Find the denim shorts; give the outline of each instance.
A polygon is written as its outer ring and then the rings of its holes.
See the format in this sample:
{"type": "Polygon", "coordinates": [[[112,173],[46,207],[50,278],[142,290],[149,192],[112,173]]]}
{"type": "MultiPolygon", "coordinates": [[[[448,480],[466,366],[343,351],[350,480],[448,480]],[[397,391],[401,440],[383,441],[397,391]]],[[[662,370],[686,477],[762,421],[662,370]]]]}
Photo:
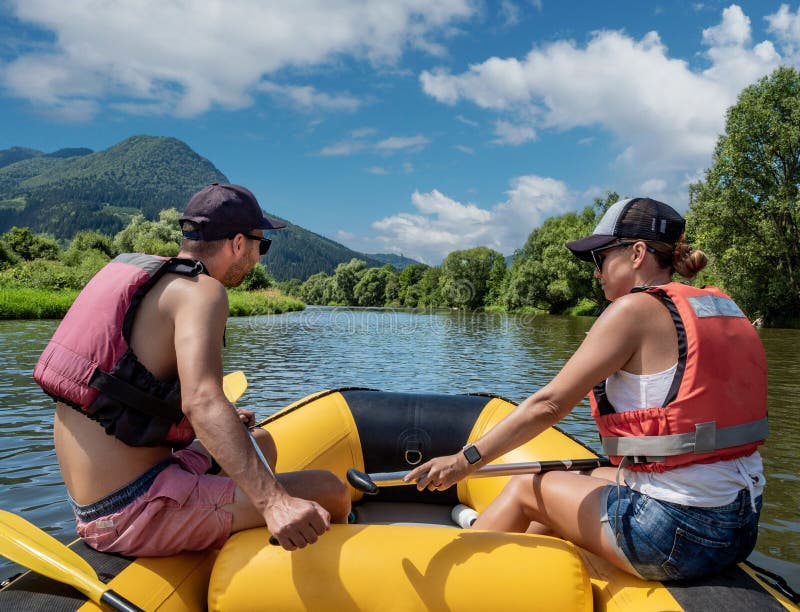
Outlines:
{"type": "Polygon", "coordinates": [[[625,486],[610,485],[604,488],[601,503],[601,519],[611,542],[616,544],[620,557],[642,578],[661,581],[697,578],[717,573],[729,566],[744,560],[752,551],[756,543],[762,496],[756,497],[754,513],[747,489],[741,490],[733,502],[725,506],[705,508],[687,506],[661,501],[635,491],[625,486]]]}

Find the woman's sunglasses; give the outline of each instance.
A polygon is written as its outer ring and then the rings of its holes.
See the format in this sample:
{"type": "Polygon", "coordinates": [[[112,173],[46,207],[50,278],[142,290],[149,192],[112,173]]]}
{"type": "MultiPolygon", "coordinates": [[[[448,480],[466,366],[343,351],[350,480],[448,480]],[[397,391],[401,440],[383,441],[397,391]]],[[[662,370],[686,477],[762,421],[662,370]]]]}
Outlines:
{"type": "Polygon", "coordinates": [[[266,255],[270,247],[271,243],[271,239],[254,235],[248,234],[241,234],[245,237],[252,240],[256,240],[260,242],[259,247],[259,252],[261,256],[266,255]]]}
{"type": "MultiPolygon", "coordinates": [[[[598,248],[590,251],[591,255],[596,267],[598,273],[602,273],[602,269],[604,261],[607,255],[602,253],[617,248],[630,246],[641,241],[625,241],[598,248]]],[[[647,245],[647,251],[654,253],[655,249],[647,245]]]]}

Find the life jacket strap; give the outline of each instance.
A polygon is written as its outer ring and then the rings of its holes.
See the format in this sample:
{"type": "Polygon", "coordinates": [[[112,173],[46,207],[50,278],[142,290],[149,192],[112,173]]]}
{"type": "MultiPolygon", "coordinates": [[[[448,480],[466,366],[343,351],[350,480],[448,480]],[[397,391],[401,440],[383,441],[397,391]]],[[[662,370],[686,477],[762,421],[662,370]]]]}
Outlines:
{"type": "Polygon", "coordinates": [[[766,439],[768,435],[768,425],[767,418],[751,422],[717,429],[715,421],[696,424],[694,432],[661,436],[640,436],[602,437],[602,448],[607,455],[644,457],[647,462],[663,461],[665,457],[690,453],[703,454],[717,450],[756,442],[766,439]]]}
{"type": "Polygon", "coordinates": [[[135,386],[111,374],[96,369],[89,384],[106,396],[117,403],[129,409],[144,413],[154,418],[165,419],[175,424],[179,423],[183,417],[183,413],[179,408],[141,390],[135,386]]]}

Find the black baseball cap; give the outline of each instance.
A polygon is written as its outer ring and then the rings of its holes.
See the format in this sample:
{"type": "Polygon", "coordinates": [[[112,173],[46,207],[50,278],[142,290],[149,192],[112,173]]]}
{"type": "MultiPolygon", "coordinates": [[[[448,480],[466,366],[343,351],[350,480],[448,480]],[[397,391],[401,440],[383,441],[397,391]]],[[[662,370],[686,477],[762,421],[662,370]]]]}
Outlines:
{"type": "Polygon", "coordinates": [[[590,236],[566,243],[566,247],[579,259],[590,262],[592,261],[591,251],[606,245],[620,238],[659,241],[674,245],[685,231],[685,219],[667,204],[650,198],[632,198],[619,201],[612,205],[605,213],[590,236]]]}
{"type": "Polygon", "coordinates": [[[231,238],[240,233],[246,233],[255,229],[278,229],[286,227],[285,223],[265,217],[255,196],[247,189],[238,185],[213,183],[194,194],[187,205],[180,222],[189,221],[198,225],[197,231],[184,231],[183,235],[190,239],[207,241],[231,238]]]}

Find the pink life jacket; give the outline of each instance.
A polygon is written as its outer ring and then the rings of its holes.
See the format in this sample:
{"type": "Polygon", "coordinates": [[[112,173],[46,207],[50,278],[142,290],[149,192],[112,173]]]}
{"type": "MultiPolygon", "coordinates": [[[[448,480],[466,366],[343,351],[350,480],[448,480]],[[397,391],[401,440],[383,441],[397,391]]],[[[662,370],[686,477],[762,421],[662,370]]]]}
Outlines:
{"type": "Polygon", "coordinates": [[[122,254],[115,258],[93,277],[75,300],[39,359],[34,370],[34,378],[48,395],[80,411],[101,424],[109,435],[113,435],[130,446],[169,446],[180,449],[196,437],[192,427],[182,412],[179,380],[160,381],[140,363],[130,347],[130,338],[136,313],[144,296],[164,274],[169,272],[190,276],[206,273],[203,263],[197,261],[140,254],[122,254]]]}

